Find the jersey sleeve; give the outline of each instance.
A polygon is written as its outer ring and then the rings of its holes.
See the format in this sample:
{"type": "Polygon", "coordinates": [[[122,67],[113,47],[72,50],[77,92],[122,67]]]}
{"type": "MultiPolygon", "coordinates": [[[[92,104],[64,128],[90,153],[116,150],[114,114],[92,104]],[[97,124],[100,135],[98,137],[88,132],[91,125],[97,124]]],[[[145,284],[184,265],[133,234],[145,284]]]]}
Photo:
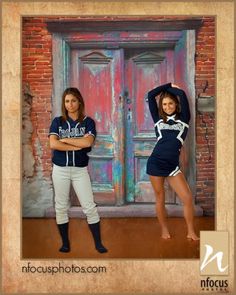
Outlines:
{"type": "Polygon", "coordinates": [[[96,129],[95,121],[93,119],[89,118],[88,119],[88,124],[87,122],[85,133],[88,134],[93,135],[95,138],[97,134],[96,129]]]}
{"type": "Polygon", "coordinates": [[[52,135],[57,135],[59,138],[59,120],[57,116],[56,118],[54,118],[51,124],[49,131],[49,136],[52,135]]]}
{"type": "Polygon", "coordinates": [[[159,117],[159,113],[157,103],[155,97],[161,93],[161,92],[165,91],[169,88],[171,87],[171,83],[167,83],[169,84],[166,84],[159,86],[148,92],[148,100],[149,108],[152,118],[154,122],[154,123],[158,122],[160,118],[159,117]]]}
{"type": "Polygon", "coordinates": [[[167,91],[179,97],[180,99],[180,119],[186,123],[188,123],[190,120],[191,115],[190,114],[190,110],[188,100],[185,92],[184,91],[184,90],[174,87],[172,87],[167,90],[167,91]]]}

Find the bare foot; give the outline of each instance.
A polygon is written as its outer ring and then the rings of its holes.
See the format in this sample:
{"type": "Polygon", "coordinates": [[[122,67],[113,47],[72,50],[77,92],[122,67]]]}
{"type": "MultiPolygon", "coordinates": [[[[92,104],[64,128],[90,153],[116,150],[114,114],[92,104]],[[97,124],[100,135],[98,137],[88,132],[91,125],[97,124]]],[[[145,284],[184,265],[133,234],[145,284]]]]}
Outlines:
{"type": "Polygon", "coordinates": [[[171,237],[169,232],[167,228],[162,228],[162,233],[161,237],[164,239],[170,239],[171,237]]]}
{"type": "Polygon", "coordinates": [[[194,233],[189,233],[187,236],[188,239],[191,239],[195,241],[200,240],[200,238],[194,233]]]}

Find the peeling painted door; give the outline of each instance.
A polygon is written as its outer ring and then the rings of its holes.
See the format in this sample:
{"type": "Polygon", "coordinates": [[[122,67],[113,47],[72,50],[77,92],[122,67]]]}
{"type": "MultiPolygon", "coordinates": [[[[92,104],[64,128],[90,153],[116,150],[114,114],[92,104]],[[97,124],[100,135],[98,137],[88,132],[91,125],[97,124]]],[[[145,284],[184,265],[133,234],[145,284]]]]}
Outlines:
{"type": "MultiPolygon", "coordinates": [[[[65,87],[72,86],[78,87],[81,91],[86,103],[86,113],[96,120],[98,133],[95,145],[90,155],[90,162],[89,167],[95,199],[98,204],[119,206],[128,203],[138,203],[141,209],[143,203],[156,202],[146,170],[146,162],[154,147],[156,140],[153,124],[144,95],[157,85],[172,81],[185,90],[189,99],[192,118],[188,134],[185,142],[186,158],[188,163],[185,167],[184,172],[193,194],[196,190],[195,135],[195,124],[194,120],[195,108],[195,87],[194,83],[195,71],[195,28],[199,27],[201,21],[192,21],[188,24],[181,22],[139,21],[104,21],[98,21],[86,22],[82,21],[62,22],[58,29],[58,23],[54,21],[49,25],[53,33],[53,72],[54,86],[52,99],[53,103],[53,116],[60,115],[61,102],[59,98],[65,87]]],[[[166,203],[177,205],[179,200],[165,182],[166,203]]],[[[75,195],[71,199],[72,206],[78,205],[78,201],[75,195]]]]}
{"type": "MultiPolygon", "coordinates": [[[[147,160],[155,145],[156,141],[154,126],[145,97],[148,91],[159,85],[176,80],[175,60],[179,56],[173,48],[123,48],[111,50],[99,49],[76,49],[71,51],[71,84],[79,88],[85,100],[86,114],[95,119],[98,134],[95,145],[90,155],[89,169],[96,201],[98,204],[113,205],[121,205],[125,203],[140,203],[155,202],[155,197],[146,170],[147,160]]],[[[175,194],[165,181],[166,203],[175,204],[176,200],[175,194]]],[[[183,57],[180,62],[185,62],[183,57]]]]}
{"type": "MultiPolygon", "coordinates": [[[[146,173],[146,166],[147,160],[155,145],[156,141],[156,137],[154,131],[154,126],[145,97],[148,91],[157,86],[174,80],[173,61],[173,50],[134,49],[126,50],[125,59],[125,71],[126,75],[124,97],[125,95],[126,123],[126,138],[127,142],[126,147],[126,192],[127,202],[154,202],[155,198],[154,193],[149,180],[149,177],[146,173]]],[[[171,203],[175,203],[175,194],[165,182],[166,202],[171,203]]]]}
{"type": "Polygon", "coordinates": [[[89,170],[91,177],[95,199],[98,204],[117,205],[124,203],[124,162],[123,158],[124,154],[123,148],[124,144],[123,131],[124,131],[123,120],[123,108],[122,101],[120,96],[122,91],[123,79],[123,50],[104,50],[98,49],[96,50],[72,50],[71,57],[71,66],[72,70],[71,77],[71,83],[80,89],[85,101],[85,113],[96,121],[97,136],[95,144],[90,155],[89,170]]]}

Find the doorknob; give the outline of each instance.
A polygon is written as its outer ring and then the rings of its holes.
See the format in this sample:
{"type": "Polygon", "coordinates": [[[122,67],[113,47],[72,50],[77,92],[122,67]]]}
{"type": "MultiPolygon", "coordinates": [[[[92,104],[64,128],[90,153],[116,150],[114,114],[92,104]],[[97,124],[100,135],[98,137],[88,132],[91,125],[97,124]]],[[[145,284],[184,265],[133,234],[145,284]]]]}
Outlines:
{"type": "Polygon", "coordinates": [[[130,108],[129,107],[127,114],[127,119],[128,121],[132,121],[132,112],[130,108]]]}
{"type": "Polygon", "coordinates": [[[131,98],[129,98],[129,94],[128,90],[125,90],[124,93],[124,97],[126,101],[127,104],[131,104],[131,98]]]}

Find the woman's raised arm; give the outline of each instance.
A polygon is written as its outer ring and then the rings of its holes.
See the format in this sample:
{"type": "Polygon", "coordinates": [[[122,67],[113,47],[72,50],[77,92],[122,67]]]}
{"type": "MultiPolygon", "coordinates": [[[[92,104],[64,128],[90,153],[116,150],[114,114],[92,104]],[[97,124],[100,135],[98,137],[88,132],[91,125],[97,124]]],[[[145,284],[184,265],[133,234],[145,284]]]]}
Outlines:
{"type": "Polygon", "coordinates": [[[172,87],[167,91],[179,97],[180,99],[180,104],[181,110],[180,115],[180,119],[187,123],[190,121],[190,110],[188,100],[185,92],[176,85],[172,84],[172,87]]]}
{"type": "Polygon", "coordinates": [[[166,84],[159,86],[148,92],[148,99],[149,109],[153,119],[154,123],[156,123],[159,119],[159,115],[157,103],[156,98],[157,95],[171,87],[171,83],[167,83],[169,84],[166,84]]]}

